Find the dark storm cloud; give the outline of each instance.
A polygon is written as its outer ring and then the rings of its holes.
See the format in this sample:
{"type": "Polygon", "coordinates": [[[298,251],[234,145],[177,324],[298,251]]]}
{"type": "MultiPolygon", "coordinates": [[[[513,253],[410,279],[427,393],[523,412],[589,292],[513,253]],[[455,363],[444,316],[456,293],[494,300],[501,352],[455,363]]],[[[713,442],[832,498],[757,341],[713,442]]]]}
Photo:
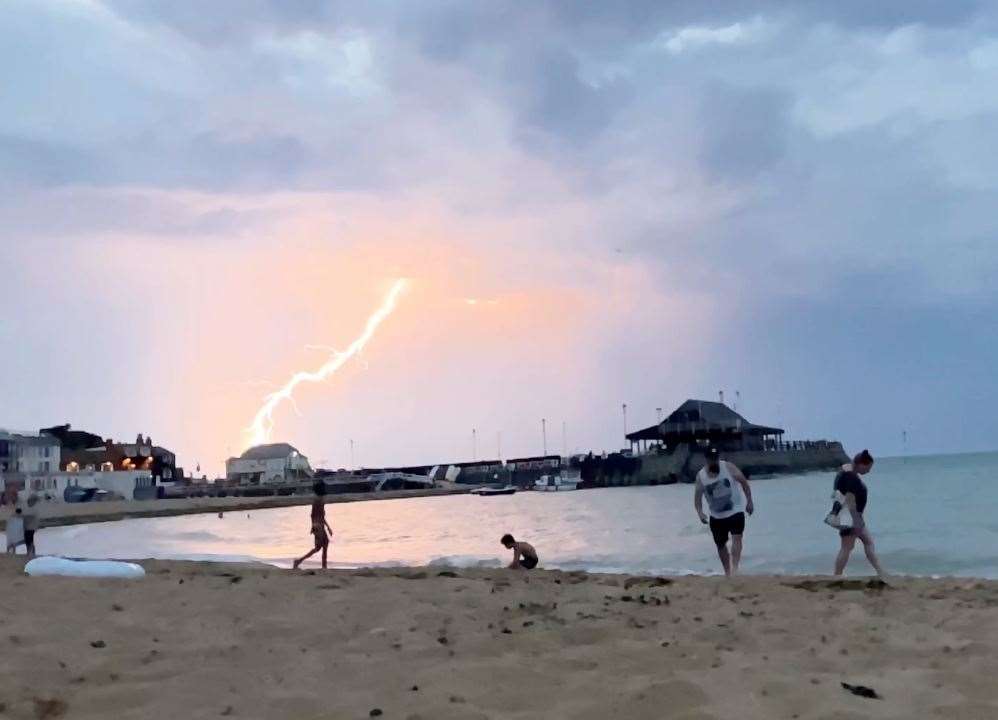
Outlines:
{"type": "Polygon", "coordinates": [[[935,0],[883,0],[877,3],[860,0],[841,0],[835,3],[816,0],[727,0],[709,3],[693,3],[680,0],[638,0],[614,3],[580,3],[569,0],[558,0],[552,4],[555,17],[575,28],[621,28],[631,34],[646,32],[650,29],[664,25],[722,24],[758,14],[782,15],[791,14],[813,22],[834,22],[846,28],[865,27],[892,27],[913,23],[946,26],[965,21],[988,7],[984,0],[955,0],[951,2],[939,2],[935,0]]]}
{"type": "Polygon", "coordinates": [[[307,150],[302,142],[293,137],[266,135],[235,139],[226,138],[214,132],[157,142],[146,138],[124,138],[114,144],[82,147],[0,135],[0,185],[16,188],[37,188],[79,185],[103,185],[136,184],[167,188],[189,187],[203,189],[226,190],[241,189],[264,190],[297,186],[300,174],[306,165],[307,150]]]}
{"type": "MultiPolygon", "coordinates": [[[[747,397],[785,400],[799,409],[793,426],[831,417],[829,434],[851,427],[847,442],[887,442],[907,420],[883,410],[857,417],[853,390],[871,398],[871,407],[902,407],[928,432],[942,424],[984,446],[989,417],[969,402],[981,384],[996,395],[988,364],[997,351],[994,325],[998,258],[994,227],[998,49],[996,5],[968,0],[633,2],[328,2],[324,0],[115,0],[86,3],[14,0],[0,17],[0,221],[6,242],[24,246],[22,267],[47,274],[27,244],[42,237],[81,244],[106,236],[150,243],[182,241],[194,264],[201,242],[235,252],[273,230],[274,214],[309,205],[297,194],[308,190],[335,208],[338,190],[373,196],[389,223],[424,204],[452,221],[467,257],[488,259],[496,285],[517,283],[512,262],[532,263],[554,290],[593,278],[639,272],[647,287],[594,288],[593,296],[630,301],[648,315],[616,324],[613,338],[588,337],[583,353],[609,357],[593,386],[623,377],[621,393],[645,396],[671,372],[645,371],[652,346],[686,340],[655,335],[656,317],[685,312],[719,337],[718,348],[681,375],[683,397],[698,376],[709,388],[737,382],[747,397]],[[653,286],[668,289],[680,310],[653,297],[632,296],[653,286]]],[[[28,277],[5,297],[11,317],[24,316],[43,301],[46,289],[28,277]]]]}
{"type": "Polygon", "coordinates": [[[186,155],[199,161],[183,173],[185,178],[202,187],[214,185],[217,189],[236,188],[268,188],[281,185],[292,185],[306,163],[308,152],[303,142],[295,137],[283,135],[262,135],[246,138],[227,138],[211,131],[192,137],[186,155]]]}
{"type": "Polygon", "coordinates": [[[566,50],[547,50],[515,58],[510,70],[509,80],[513,96],[520,95],[521,113],[524,135],[528,142],[539,140],[538,133],[562,139],[576,146],[594,138],[608,126],[615,114],[628,99],[629,89],[624,81],[613,81],[600,86],[591,85],[580,79],[579,61],[566,50]]]}
{"type": "MultiPolygon", "coordinates": [[[[951,26],[968,20],[989,6],[984,0],[956,0],[941,2],[934,0],[886,0],[882,2],[864,2],[856,0],[845,2],[822,2],[818,0],[812,0],[803,4],[803,12],[816,19],[834,22],[848,28],[889,28],[916,23],[932,26],[951,26]]],[[[796,3],[788,3],[787,8],[793,8],[796,3]]]]}
{"type": "Polygon", "coordinates": [[[627,44],[651,37],[664,28],[697,24],[724,24],[755,15],[795,15],[808,22],[832,22],[847,28],[887,28],[916,23],[932,26],[948,26],[967,21],[989,8],[985,0],[900,0],[823,2],[818,0],[724,0],[707,4],[681,0],[633,0],[618,2],[578,2],[567,0],[539,3],[479,3],[450,0],[416,3],[337,3],[324,0],[216,0],[208,4],[191,0],[109,0],[108,4],[122,16],[134,21],[163,25],[208,46],[244,40],[258,34],[285,33],[306,30],[328,32],[354,27],[374,31],[389,30],[400,38],[414,38],[422,51],[439,60],[457,60],[482,42],[527,43],[541,34],[569,37],[593,43],[627,44]]]}
{"type": "Polygon", "coordinates": [[[29,238],[33,241],[56,238],[89,238],[109,234],[132,235],[189,240],[198,243],[209,237],[234,237],[266,221],[272,214],[263,208],[241,205],[220,200],[202,208],[182,198],[171,197],[168,193],[78,189],[65,189],[55,193],[23,187],[0,197],[0,223],[6,237],[18,240],[29,238]]]}
{"type": "Polygon", "coordinates": [[[92,153],[69,144],[44,141],[10,135],[0,135],[0,187],[52,187],[86,181],[95,177],[101,165],[100,159],[92,153]]]}
{"type": "Polygon", "coordinates": [[[710,175],[720,180],[741,181],[748,180],[771,167],[784,156],[788,135],[791,131],[789,120],[790,98],[784,93],[769,89],[744,89],[716,83],[705,89],[699,108],[700,127],[703,134],[700,158],[710,175]]]}
{"type": "Polygon", "coordinates": [[[284,33],[300,31],[324,26],[335,21],[335,5],[324,0],[213,0],[207,3],[188,0],[109,0],[106,4],[122,17],[134,22],[160,26],[189,37],[193,41],[209,46],[238,43],[259,34],[284,33]]]}
{"type": "MultiPolygon", "coordinates": [[[[206,48],[198,62],[221,64],[213,81],[220,100],[230,92],[268,97],[273,106],[246,106],[244,115],[312,115],[321,108],[329,115],[325,128],[304,130],[281,127],[279,122],[230,137],[229,128],[200,122],[155,130],[161,136],[148,145],[142,135],[120,138],[131,151],[92,179],[147,182],[216,189],[224,186],[342,188],[353,176],[364,189],[400,179],[397,172],[382,173],[377,165],[393,165],[391,152],[414,153],[407,145],[427,141],[400,136],[383,118],[364,127],[344,124],[341,109],[359,101],[347,95],[331,96],[321,73],[304,76],[301,88],[289,84],[288,76],[316,57],[277,60],[267,42],[306,35],[338,41],[358,35],[369,45],[382,91],[389,98],[406,96],[411,105],[404,110],[428,116],[439,110],[421,96],[421,87],[434,84],[436,67],[452,67],[470,76],[468,88],[511,113],[510,137],[528,151],[539,151],[550,161],[587,176],[586,187],[604,187],[597,165],[606,161],[605,133],[644,133],[661,115],[673,112],[676,93],[686,93],[701,105],[704,171],[718,178],[746,181],[782,156],[791,128],[787,117],[796,100],[777,77],[736,83],[710,77],[710,65],[669,68],[669,58],[662,58],[660,72],[636,79],[621,71],[601,75],[592,68],[627,66],[635,49],[686,26],[722,28],[761,17],[802,27],[825,22],[847,27],[890,28],[905,24],[946,25],[978,18],[983,6],[974,2],[793,3],[740,0],[718,3],[654,2],[594,3],[561,2],[522,4],[443,2],[413,4],[250,1],[221,0],[213,3],[115,0],[108,6],[127,22],[162,33],[169,29],[206,48]],[[625,117],[630,127],[615,126],[625,117]],[[634,116],[639,101],[645,108],[634,116]]],[[[211,93],[190,107],[194,119],[216,100],[211,93]]],[[[670,139],[650,133],[647,150],[670,139]]],[[[83,154],[96,152],[86,142],[74,144],[83,154]]]]}

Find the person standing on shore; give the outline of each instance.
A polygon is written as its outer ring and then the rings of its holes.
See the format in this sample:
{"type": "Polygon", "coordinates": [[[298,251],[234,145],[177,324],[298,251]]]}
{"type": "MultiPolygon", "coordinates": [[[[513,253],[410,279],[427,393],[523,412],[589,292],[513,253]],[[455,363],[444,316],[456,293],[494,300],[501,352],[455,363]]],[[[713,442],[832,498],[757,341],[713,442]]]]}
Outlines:
{"type": "Polygon", "coordinates": [[[24,534],[23,510],[20,506],[16,506],[14,515],[8,518],[5,528],[5,534],[8,554],[16,554],[18,546],[25,543],[24,534]]]}
{"type": "Polygon", "coordinates": [[[36,556],[36,551],[34,538],[40,524],[39,511],[37,507],[39,500],[38,496],[33,493],[28,497],[22,513],[23,523],[23,534],[26,551],[28,558],[32,558],[36,556]]]}
{"type": "Polygon", "coordinates": [[[322,480],[314,484],[313,488],[315,495],[311,508],[311,533],[314,537],[314,548],[303,556],[294,561],[293,568],[297,569],[302,562],[321,550],[322,554],[321,559],[323,569],[327,569],[327,562],[328,548],[332,531],[326,519],[324,498],[325,492],[325,484],[322,480]]]}
{"type": "Polygon", "coordinates": [[[695,484],[694,507],[702,523],[709,525],[725,575],[730,576],[737,574],[742,552],[742,538],[745,526],[745,515],[754,513],[754,505],[748,480],[736,465],[720,460],[717,448],[711,447],[705,451],[706,463],[697,475],[695,484]],[[702,508],[702,500],[706,495],[710,514],[709,521],[702,508]],[[729,533],[731,537],[731,546],[729,551],[728,544],[729,533]]]}
{"type": "Polygon", "coordinates": [[[856,455],[850,467],[842,469],[835,478],[834,490],[843,497],[841,503],[836,502],[826,522],[839,530],[840,540],[840,549],[835,562],[834,572],[836,576],[842,575],[847,564],[857,538],[862,541],[868,561],[881,578],[886,578],[886,574],[881,566],[875,551],[874,540],[866,523],[864,514],[868,499],[868,490],[861,477],[872,470],[874,459],[866,449],[856,455]],[[838,520],[838,515],[843,506],[848,509],[852,519],[852,526],[842,527],[838,520]]]}

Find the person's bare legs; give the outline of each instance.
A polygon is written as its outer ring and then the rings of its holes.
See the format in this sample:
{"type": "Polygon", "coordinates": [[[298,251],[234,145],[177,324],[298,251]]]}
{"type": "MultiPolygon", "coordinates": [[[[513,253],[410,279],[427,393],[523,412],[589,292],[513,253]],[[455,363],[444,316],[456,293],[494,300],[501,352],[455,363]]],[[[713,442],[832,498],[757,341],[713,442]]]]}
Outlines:
{"type": "Polygon", "coordinates": [[[726,576],[731,576],[731,560],[726,542],[725,544],[717,544],[717,552],[726,576]]]}
{"type": "Polygon", "coordinates": [[[855,535],[851,535],[841,536],[841,546],[835,562],[835,569],[834,574],[837,576],[842,575],[848,561],[856,540],[855,535]]]}
{"type": "Polygon", "coordinates": [[[875,570],[881,579],[886,579],[887,575],[883,569],[875,552],[875,545],[872,536],[867,529],[863,529],[858,536],[863,543],[865,553],[868,560],[875,570]]]}
{"type": "Polygon", "coordinates": [[[739,568],[742,551],[742,536],[733,534],[731,537],[731,549],[730,558],[731,574],[735,575],[739,572],[739,568]]]}
{"type": "Polygon", "coordinates": [[[329,548],[328,542],[323,544],[322,549],[322,568],[327,570],[327,564],[328,546],[329,548]]]}
{"type": "Polygon", "coordinates": [[[324,548],[318,545],[309,552],[300,558],[296,559],[293,564],[293,569],[298,569],[302,562],[321,550],[324,548]]]}

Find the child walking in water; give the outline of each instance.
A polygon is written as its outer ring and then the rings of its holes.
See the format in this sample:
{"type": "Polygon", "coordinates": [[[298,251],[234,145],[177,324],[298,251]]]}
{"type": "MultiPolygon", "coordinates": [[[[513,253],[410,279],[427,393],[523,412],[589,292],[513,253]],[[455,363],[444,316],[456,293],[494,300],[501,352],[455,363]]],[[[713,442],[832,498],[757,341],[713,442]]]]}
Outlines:
{"type": "Polygon", "coordinates": [[[325,484],[322,480],[314,484],[313,488],[315,495],[311,508],[311,533],[314,537],[314,548],[303,556],[295,560],[293,566],[296,570],[302,562],[321,550],[322,554],[322,568],[327,569],[327,560],[328,548],[332,530],[326,519],[324,498],[325,492],[325,484]]]}

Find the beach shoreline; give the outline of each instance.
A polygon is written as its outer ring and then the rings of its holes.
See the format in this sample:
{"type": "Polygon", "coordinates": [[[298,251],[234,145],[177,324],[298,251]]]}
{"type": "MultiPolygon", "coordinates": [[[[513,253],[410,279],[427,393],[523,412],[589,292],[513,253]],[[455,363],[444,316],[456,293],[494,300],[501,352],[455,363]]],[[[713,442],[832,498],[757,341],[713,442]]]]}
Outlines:
{"type": "Polygon", "coordinates": [[[712,719],[998,718],[998,663],[992,650],[998,640],[998,581],[903,578],[887,589],[870,580],[811,577],[644,577],[552,571],[471,570],[434,567],[291,572],[264,566],[143,560],[147,577],[133,581],[26,577],[21,559],[0,560],[4,590],[0,663],[0,713],[13,718],[210,718],[474,718],[645,718],[712,719]],[[872,687],[883,699],[856,697],[842,683],[872,687]]]}
{"type": "MultiPolygon", "coordinates": [[[[255,497],[212,497],[78,503],[46,503],[41,505],[41,527],[55,527],[115,521],[124,519],[166,517],[187,515],[293,507],[310,505],[314,499],[313,494],[303,495],[255,497]]],[[[468,493],[471,488],[454,485],[442,487],[360,493],[327,494],[324,499],[327,504],[455,495],[468,493]]],[[[12,507],[5,507],[0,510],[0,531],[4,528],[12,511],[12,507]]]]}

